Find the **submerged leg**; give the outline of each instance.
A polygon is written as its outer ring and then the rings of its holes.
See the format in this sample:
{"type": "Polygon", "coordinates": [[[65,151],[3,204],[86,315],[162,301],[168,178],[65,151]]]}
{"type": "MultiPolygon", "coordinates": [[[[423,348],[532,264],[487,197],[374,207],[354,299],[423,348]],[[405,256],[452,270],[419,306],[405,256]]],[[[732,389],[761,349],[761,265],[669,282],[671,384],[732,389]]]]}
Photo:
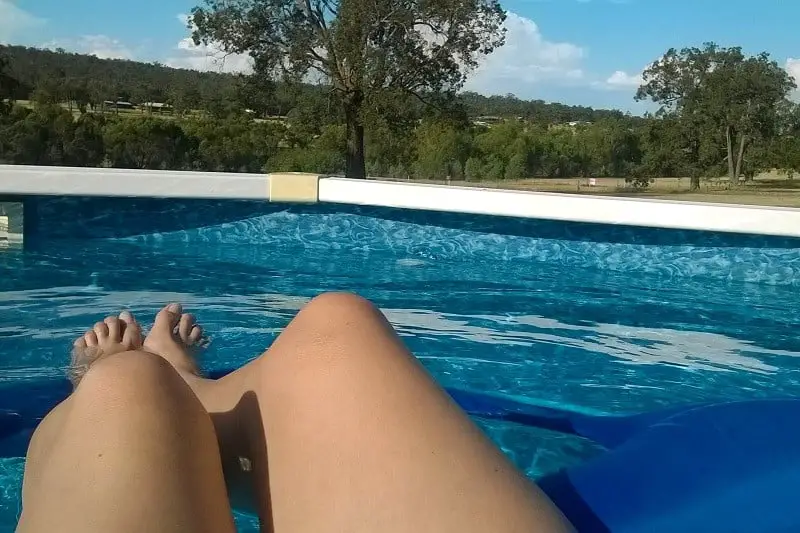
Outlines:
{"type": "Polygon", "coordinates": [[[185,381],[164,358],[141,351],[128,351],[140,347],[139,327],[128,314],[109,318],[76,343],[77,362],[86,364],[75,376],[80,381],[72,395],[47,416],[35,433],[28,452],[23,489],[23,509],[17,531],[27,533],[93,533],[147,531],[157,533],[235,532],[223,480],[216,435],[209,415],[185,381]]]}

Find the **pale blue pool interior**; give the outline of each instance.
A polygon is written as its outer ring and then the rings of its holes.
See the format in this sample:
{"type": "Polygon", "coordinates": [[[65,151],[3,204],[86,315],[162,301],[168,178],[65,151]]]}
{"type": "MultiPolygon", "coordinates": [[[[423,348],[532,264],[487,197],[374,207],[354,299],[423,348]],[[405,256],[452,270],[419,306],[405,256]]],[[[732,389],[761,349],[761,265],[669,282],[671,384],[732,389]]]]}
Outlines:
{"type": "MultiPolygon", "coordinates": [[[[286,207],[256,202],[49,198],[26,198],[26,249],[0,252],[0,386],[39,377],[62,375],[71,341],[102,316],[128,307],[147,323],[160,305],[177,299],[196,314],[214,340],[203,360],[207,369],[238,365],[262,352],[303,304],[322,290],[352,290],[375,301],[435,378],[444,386],[492,392],[594,413],[629,413],[694,402],[792,395],[800,393],[800,347],[797,312],[800,307],[800,241],[787,238],[719,234],[328,205],[286,207]]],[[[478,421],[496,443],[532,478],[584,460],[600,450],[580,439],[506,423],[478,421]]],[[[22,460],[0,461],[0,533],[13,531],[18,511],[22,460]]],[[[255,531],[252,517],[239,515],[241,531],[255,531]]]]}

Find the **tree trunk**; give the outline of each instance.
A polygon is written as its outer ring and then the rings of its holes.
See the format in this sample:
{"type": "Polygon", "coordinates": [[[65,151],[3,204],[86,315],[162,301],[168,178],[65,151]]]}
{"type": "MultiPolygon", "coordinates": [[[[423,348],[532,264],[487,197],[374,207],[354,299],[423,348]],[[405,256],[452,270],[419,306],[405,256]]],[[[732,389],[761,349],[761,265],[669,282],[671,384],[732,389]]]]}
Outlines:
{"type": "Polygon", "coordinates": [[[364,140],[364,128],[360,113],[363,97],[358,93],[351,97],[345,102],[344,109],[347,133],[346,158],[346,169],[345,176],[348,178],[361,179],[366,179],[364,140]]]}
{"type": "Polygon", "coordinates": [[[726,128],[726,142],[727,154],[728,170],[728,174],[730,185],[734,185],[735,175],[735,163],[733,155],[733,141],[732,128],[729,124],[726,128]]]}
{"type": "Polygon", "coordinates": [[[735,184],[738,184],[739,176],[741,175],[743,162],[743,157],[745,149],[746,141],[746,136],[742,134],[740,141],[738,152],[738,157],[736,162],[735,175],[735,184]]]}
{"type": "Polygon", "coordinates": [[[700,180],[700,175],[698,174],[696,175],[692,175],[690,178],[690,190],[699,190],[701,185],[700,180]]]}

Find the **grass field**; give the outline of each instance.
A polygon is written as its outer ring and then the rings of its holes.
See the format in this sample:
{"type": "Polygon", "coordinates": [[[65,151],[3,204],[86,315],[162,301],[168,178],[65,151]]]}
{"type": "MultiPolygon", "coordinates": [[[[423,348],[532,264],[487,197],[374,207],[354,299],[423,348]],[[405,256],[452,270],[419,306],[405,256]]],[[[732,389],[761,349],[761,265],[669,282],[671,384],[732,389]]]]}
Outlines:
{"type": "Polygon", "coordinates": [[[586,178],[545,179],[541,178],[497,182],[431,181],[426,182],[451,185],[547,192],[600,195],[703,202],[729,203],[751,205],[778,206],[800,208],[800,179],[792,180],[781,174],[773,172],[760,175],[751,182],[737,187],[729,188],[725,181],[704,179],[699,190],[691,192],[689,178],[658,178],[646,190],[638,190],[627,186],[623,178],[597,178],[595,187],[590,187],[586,178]]]}

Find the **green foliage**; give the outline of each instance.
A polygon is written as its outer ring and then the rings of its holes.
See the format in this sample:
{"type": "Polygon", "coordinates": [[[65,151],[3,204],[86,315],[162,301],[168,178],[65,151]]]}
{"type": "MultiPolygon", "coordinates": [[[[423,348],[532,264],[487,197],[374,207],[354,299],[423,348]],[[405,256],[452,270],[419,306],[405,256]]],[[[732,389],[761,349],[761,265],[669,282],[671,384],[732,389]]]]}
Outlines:
{"type": "Polygon", "coordinates": [[[483,177],[483,172],[484,162],[480,158],[476,157],[470,157],[467,161],[465,167],[465,179],[469,181],[480,181],[483,177]]]}
{"type": "Polygon", "coordinates": [[[60,107],[43,105],[33,111],[16,108],[12,113],[10,122],[4,126],[0,126],[0,160],[16,164],[82,166],[99,166],[103,160],[103,151],[101,130],[89,121],[80,120],[76,122],[70,113],[60,107]]]}
{"type": "Polygon", "coordinates": [[[527,158],[525,154],[521,153],[516,153],[510,157],[505,169],[505,179],[510,180],[519,180],[527,177],[527,158]]]}
{"type": "Polygon", "coordinates": [[[484,179],[496,181],[502,180],[505,176],[505,164],[502,158],[497,155],[491,155],[484,166],[483,171],[484,179]]]}
{"type": "Polygon", "coordinates": [[[238,78],[228,74],[168,68],[161,65],[114,59],[100,59],[94,56],[13,46],[0,46],[0,53],[7,57],[10,71],[19,83],[14,96],[18,100],[28,99],[33,90],[44,81],[55,80],[63,87],[69,87],[62,92],[69,93],[75,87],[86,87],[90,102],[96,106],[106,100],[137,98],[136,102],[154,101],[164,102],[170,92],[178,89],[188,92],[195,90],[201,95],[203,100],[211,100],[235,87],[238,78]]]}
{"type": "Polygon", "coordinates": [[[595,122],[603,119],[618,120],[625,118],[625,114],[617,110],[596,110],[589,107],[568,105],[559,103],[548,103],[541,100],[524,101],[511,94],[503,96],[496,95],[488,97],[472,92],[466,92],[461,94],[461,100],[472,117],[507,117],[518,118],[540,124],[560,124],[572,121],[587,122],[595,122]]]}
{"type": "Polygon", "coordinates": [[[193,159],[194,166],[201,170],[210,171],[241,172],[261,172],[270,158],[277,153],[279,143],[284,134],[284,126],[267,123],[255,123],[242,117],[231,117],[221,120],[207,118],[186,122],[185,133],[194,139],[197,149],[193,159]]]}
{"type": "Polygon", "coordinates": [[[397,117],[388,116],[374,118],[367,124],[365,138],[368,174],[372,176],[386,176],[396,178],[407,178],[411,173],[408,167],[414,159],[415,141],[414,122],[399,123],[397,117]]]}
{"type": "Polygon", "coordinates": [[[103,116],[91,114],[84,114],[75,121],[74,133],[69,151],[70,157],[70,164],[83,167],[94,167],[103,166],[105,159],[105,147],[103,133],[107,121],[103,116]]]}
{"type": "Polygon", "coordinates": [[[113,167],[147,169],[181,169],[186,167],[189,156],[193,153],[195,140],[187,135],[179,125],[173,122],[151,117],[121,117],[110,120],[104,132],[104,139],[109,164],[113,167]]]}
{"type": "Polygon", "coordinates": [[[625,184],[635,189],[640,190],[648,188],[656,180],[653,178],[640,175],[633,175],[625,178],[625,184]]]}
{"type": "Polygon", "coordinates": [[[314,148],[308,149],[293,148],[281,150],[269,163],[267,168],[269,172],[278,172],[282,171],[291,172],[307,172],[323,174],[337,174],[342,172],[344,168],[344,158],[341,152],[314,148]]]}
{"type": "Polygon", "coordinates": [[[279,70],[289,79],[300,80],[311,74],[328,86],[347,126],[347,176],[365,178],[364,130],[366,109],[383,104],[388,94],[409,93],[423,99],[428,96],[456,91],[464,84],[467,70],[476,66],[479,57],[489,53],[504,42],[504,12],[497,0],[438,0],[431,2],[397,2],[393,0],[309,0],[298,2],[291,0],[205,0],[205,6],[192,9],[195,43],[220,43],[227,52],[246,53],[252,57],[257,74],[267,77],[279,70]]]}
{"type": "MultiPolygon", "coordinates": [[[[530,177],[610,176],[626,179],[631,187],[647,187],[653,178],[689,176],[697,187],[703,177],[729,175],[731,159],[735,175],[749,179],[761,170],[777,168],[791,174],[800,171],[800,107],[779,95],[793,84],[764,55],[747,58],[736,49],[709,48],[669,53],[650,71],[639,96],[658,100],[662,107],[657,116],[631,117],[618,112],[522,101],[510,96],[485,98],[468,92],[455,99],[447,92],[417,94],[385,87],[365,99],[359,115],[367,150],[365,164],[371,175],[403,179],[515,180],[530,177]],[[689,74],[699,81],[694,91],[681,76],[689,74]],[[500,116],[495,120],[469,121],[480,114],[500,116]]],[[[16,47],[0,47],[9,60],[0,66],[0,163],[256,172],[277,170],[340,174],[347,171],[347,153],[354,129],[330,85],[315,86],[275,81],[260,70],[255,76],[209,75],[149,65],[16,47]],[[119,98],[164,99],[175,107],[175,114],[105,111],[101,102],[119,98]],[[32,105],[13,105],[15,99],[33,100],[32,105]],[[289,115],[275,121],[273,115],[289,115]]]]}
{"type": "Polygon", "coordinates": [[[5,115],[10,111],[16,88],[18,84],[17,80],[8,73],[8,61],[4,55],[0,54],[0,115],[5,115]]]}
{"type": "Polygon", "coordinates": [[[422,123],[417,130],[416,148],[417,158],[414,166],[415,174],[418,178],[431,179],[443,178],[452,179],[457,179],[461,177],[461,168],[467,157],[469,148],[463,135],[452,124],[438,120],[430,120],[422,123]]]}
{"type": "MultiPolygon", "coordinates": [[[[675,117],[679,120],[688,146],[683,147],[696,165],[703,166],[702,144],[713,137],[723,149],[718,151],[717,162],[726,161],[730,183],[738,182],[751,147],[761,141],[769,142],[779,133],[779,106],[788,104],[787,97],[796,86],[791,76],[765,53],[747,58],[739,47],[725,48],[712,43],[706,43],[703,48],[669,49],[662,58],[651,65],[644,73],[644,83],[637,92],[637,100],[649,99],[660,105],[659,115],[675,117]]],[[[697,175],[703,169],[694,169],[697,175]]]]}

